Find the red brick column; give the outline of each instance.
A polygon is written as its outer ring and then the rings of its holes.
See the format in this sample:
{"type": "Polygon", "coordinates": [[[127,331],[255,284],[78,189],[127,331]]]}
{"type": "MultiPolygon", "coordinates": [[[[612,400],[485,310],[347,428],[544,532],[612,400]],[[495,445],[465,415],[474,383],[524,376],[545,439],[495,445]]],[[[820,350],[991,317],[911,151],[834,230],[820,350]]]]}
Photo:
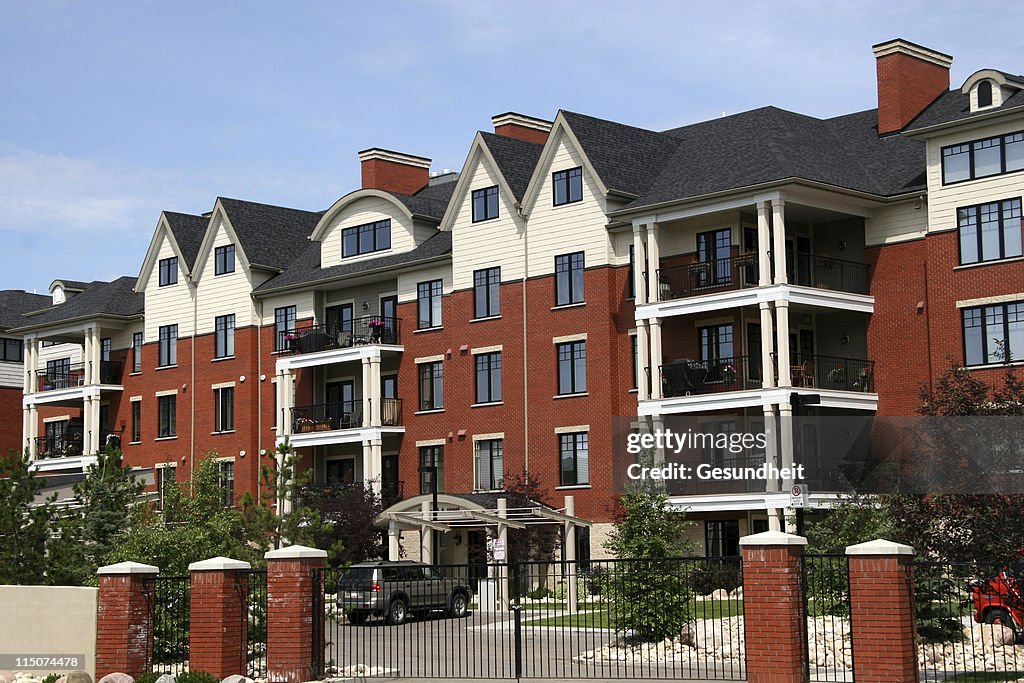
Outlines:
{"type": "Polygon", "coordinates": [[[124,562],[98,568],[99,582],[97,616],[96,681],[109,673],[120,672],[136,677],[148,670],[147,666],[152,656],[154,626],[153,578],[159,573],[158,567],[131,562],[124,562]]]}
{"type": "Polygon", "coordinates": [[[915,637],[916,627],[913,575],[913,551],[912,547],[883,540],[877,540],[848,547],[851,613],[853,668],[857,683],[918,683],[919,677],[915,637]]]}
{"type": "Polygon", "coordinates": [[[298,545],[266,552],[267,566],[267,641],[268,682],[273,683],[300,683],[315,679],[312,663],[315,655],[322,660],[324,647],[322,629],[319,645],[313,647],[314,605],[314,571],[325,566],[327,552],[298,545]]]}
{"type": "Polygon", "coordinates": [[[189,670],[210,673],[220,680],[233,674],[246,674],[247,608],[247,576],[245,572],[251,568],[249,563],[222,557],[189,564],[190,578],[190,637],[189,670]]]}
{"type": "Polygon", "coordinates": [[[741,538],[743,565],[744,620],[747,679],[748,683],[804,683],[808,680],[806,619],[804,615],[805,603],[803,580],[803,559],[805,538],[775,531],[770,531],[741,538]]]}

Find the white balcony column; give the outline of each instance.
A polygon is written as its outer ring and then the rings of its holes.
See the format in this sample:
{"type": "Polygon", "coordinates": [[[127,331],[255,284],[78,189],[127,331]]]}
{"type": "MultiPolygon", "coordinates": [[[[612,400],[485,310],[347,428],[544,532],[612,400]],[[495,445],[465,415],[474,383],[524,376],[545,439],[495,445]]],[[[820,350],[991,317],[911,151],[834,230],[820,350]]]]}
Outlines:
{"type": "Polygon", "coordinates": [[[771,259],[772,249],[768,202],[760,199],[757,203],[758,263],[759,267],[758,286],[767,286],[771,284],[771,259]]]}
{"type": "Polygon", "coordinates": [[[374,407],[371,402],[371,394],[370,385],[372,380],[371,376],[372,372],[371,369],[370,358],[366,357],[361,359],[361,371],[362,387],[361,391],[362,397],[362,427],[368,427],[372,426],[371,412],[374,407]]]}
{"type": "Polygon", "coordinates": [[[39,367],[39,354],[40,344],[38,338],[32,338],[28,343],[26,359],[26,364],[29,386],[29,393],[38,393],[39,381],[38,371],[39,367]]]}
{"type": "MultiPolygon", "coordinates": [[[[794,449],[793,415],[791,404],[786,401],[779,405],[779,427],[780,437],[779,442],[781,468],[792,468],[794,461],[793,455],[794,449]]],[[[787,515],[785,524],[787,533],[795,533],[795,525],[792,517],[787,515]]],[[[793,484],[793,480],[790,476],[781,482],[782,490],[788,492],[793,484]]]]}
{"type": "Polygon", "coordinates": [[[789,302],[784,300],[776,301],[776,310],[777,338],[776,343],[777,347],[778,387],[792,387],[789,341],[789,302]]]}
{"type": "MultiPolygon", "coordinates": [[[[659,367],[662,363],[663,352],[662,345],[662,335],[661,318],[654,318],[650,320],[650,356],[652,360],[651,366],[659,367]]],[[[652,374],[652,380],[650,388],[651,400],[660,400],[663,396],[663,385],[661,380],[660,371],[652,374]]]]}
{"type": "Polygon", "coordinates": [[[31,405],[23,408],[23,433],[22,453],[27,448],[33,460],[36,452],[34,423],[38,418],[35,406],[31,405]]]}
{"type": "Polygon", "coordinates": [[[634,264],[633,273],[635,300],[635,304],[640,305],[648,302],[645,274],[648,266],[646,256],[646,251],[644,241],[644,229],[642,224],[634,223],[633,229],[634,264]]]}
{"type": "Polygon", "coordinates": [[[656,378],[659,383],[661,377],[653,377],[658,368],[651,368],[648,328],[648,320],[638,321],[636,330],[637,348],[637,369],[638,401],[650,400],[650,388],[656,378]]]}
{"type": "Polygon", "coordinates": [[[388,560],[395,561],[401,559],[400,530],[395,521],[391,520],[388,527],[388,560]]]}
{"type": "Polygon", "coordinates": [[[96,383],[95,380],[98,375],[98,362],[94,363],[94,359],[98,361],[98,354],[94,353],[99,347],[98,341],[96,337],[95,328],[90,327],[85,330],[83,346],[83,383],[87,386],[96,383]]]}
{"type": "Polygon", "coordinates": [[[761,345],[762,383],[762,388],[771,388],[775,386],[774,339],[775,332],[770,302],[760,302],[761,337],[760,341],[761,345]]]}
{"type": "Polygon", "coordinates": [[[370,413],[371,417],[370,426],[376,427],[380,427],[382,423],[383,407],[382,403],[381,358],[379,352],[371,356],[369,367],[370,372],[369,383],[364,386],[364,393],[368,393],[370,398],[370,413]]]}
{"type": "Polygon", "coordinates": [[[780,198],[772,201],[772,228],[774,241],[773,248],[775,271],[775,284],[786,284],[788,280],[786,264],[786,235],[784,213],[784,200],[780,198]]]}
{"type": "Polygon", "coordinates": [[[278,427],[278,434],[281,436],[290,436],[293,432],[293,426],[291,418],[292,387],[293,379],[292,371],[280,371],[277,376],[277,380],[275,389],[277,394],[278,415],[274,416],[278,427]]]}
{"type": "Polygon", "coordinates": [[[377,495],[381,495],[382,490],[381,479],[381,441],[377,439],[362,441],[362,466],[363,480],[365,484],[369,484],[377,495]]]}
{"type": "Polygon", "coordinates": [[[92,436],[95,418],[93,412],[94,407],[90,397],[85,397],[83,403],[82,418],[83,424],[82,428],[83,432],[81,442],[83,455],[90,455],[94,453],[92,446],[92,436]]]}
{"type": "MultiPolygon", "coordinates": [[[[763,406],[766,441],[765,463],[780,466],[778,447],[779,423],[775,404],[769,404],[763,406]]],[[[766,493],[779,492],[779,482],[773,479],[766,479],[766,493]]]]}
{"type": "Polygon", "coordinates": [[[660,298],[660,279],[658,275],[660,264],[659,223],[652,222],[647,225],[648,288],[648,298],[649,302],[657,302],[660,298]]]}

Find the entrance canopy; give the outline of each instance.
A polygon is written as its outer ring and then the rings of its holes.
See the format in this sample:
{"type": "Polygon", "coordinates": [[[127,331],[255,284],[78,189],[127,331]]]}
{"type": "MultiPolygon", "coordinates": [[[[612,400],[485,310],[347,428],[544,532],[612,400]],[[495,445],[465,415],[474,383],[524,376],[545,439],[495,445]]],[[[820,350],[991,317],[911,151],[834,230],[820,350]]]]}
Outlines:
{"type": "Polygon", "coordinates": [[[378,527],[421,530],[428,529],[444,532],[455,530],[492,527],[522,529],[532,525],[553,524],[591,527],[592,523],[567,512],[565,508],[559,510],[532,500],[524,507],[508,507],[506,495],[500,494],[437,494],[437,510],[432,509],[434,495],[426,494],[397,502],[379,515],[375,522],[378,527]]]}

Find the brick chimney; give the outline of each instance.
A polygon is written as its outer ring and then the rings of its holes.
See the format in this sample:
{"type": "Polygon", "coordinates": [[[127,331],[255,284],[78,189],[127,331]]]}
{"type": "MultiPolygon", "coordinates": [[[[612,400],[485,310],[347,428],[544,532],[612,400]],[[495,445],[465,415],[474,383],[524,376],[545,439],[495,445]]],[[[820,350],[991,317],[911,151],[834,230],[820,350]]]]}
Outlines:
{"type": "Polygon", "coordinates": [[[552,126],[550,121],[535,118],[512,112],[501,114],[492,117],[492,122],[495,134],[534,143],[545,144],[552,126]]]}
{"type": "Polygon", "coordinates": [[[876,61],[878,101],[878,131],[880,135],[900,131],[940,95],[949,89],[952,57],[902,39],[895,39],[872,46],[876,61]]]}
{"type": "Polygon", "coordinates": [[[362,189],[378,189],[390,192],[409,195],[414,194],[428,185],[431,159],[399,153],[379,148],[371,148],[358,152],[361,165],[362,189]]]}

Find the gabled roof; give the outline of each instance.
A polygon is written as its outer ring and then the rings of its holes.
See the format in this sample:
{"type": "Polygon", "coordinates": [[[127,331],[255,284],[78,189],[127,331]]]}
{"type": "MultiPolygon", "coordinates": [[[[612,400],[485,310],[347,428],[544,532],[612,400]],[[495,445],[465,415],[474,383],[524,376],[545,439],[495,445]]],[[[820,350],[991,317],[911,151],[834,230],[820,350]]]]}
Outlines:
{"type": "Polygon", "coordinates": [[[429,185],[413,195],[407,195],[396,193],[390,193],[399,201],[406,206],[413,215],[440,221],[444,214],[457,182],[453,180],[433,185],[429,185]]]}
{"type": "Polygon", "coordinates": [[[309,244],[308,239],[324,212],[313,212],[221,197],[217,200],[223,208],[235,232],[250,265],[279,270],[285,269],[291,261],[298,257],[309,244]]]}
{"type": "Polygon", "coordinates": [[[61,304],[53,305],[28,315],[19,329],[29,329],[60,322],[106,316],[129,318],[143,315],[144,308],[144,295],[134,292],[136,277],[124,276],[111,282],[96,281],[88,284],[82,292],[61,304]]]}
{"type": "MultiPolygon", "coordinates": [[[[903,133],[912,132],[938,125],[969,120],[978,117],[986,117],[1005,112],[1010,109],[1017,108],[1024,106],[1024,89],[1018,90],[1005,100],[999,107],[982,109],[974,112],[970,112],[970,95],[957,89],[948,91],[942,94],[930,105],[904,128],[903,133]]],[[[1007,75],[1007,80],[1012,80],[1024,87],[1024,77],[1007,75]]]]}
{"type": "Polygon", "coordinates": [[[84,290],[89,284],[88,282],[70,280],[61,278],[54,281],[62,284],[65,290],[78,291],[84,290]]]}
{"type": "Polygon", "coordinates": [[[359,275],[436,259],[451,254],[451,232],[444,231],[437,233],[410,251],[369,259],[361,260],[321,269],[321,242],[315,241],[308,245],[305,251],[287,269],[256,288],[255,293],[261,294],[294,287],[335,280],[342,277],[359,275]]]}
{"type": "Polygon", "coordinates": [[[491,133],[481,132],[480,135],[498,166],[499,171],[505,179],[515,199],[521,201],[536,167],[543,149],[543,145],[491,133]]]}
{"type": "Polygon", "coordinates": [[[0,290],[0,331],[21,326],[27,321],[23,316],[26,313],[44,308],[51,304],[53,299],[49,296],[31,293],[20,290],[0,290]]]}
{"type": "Polygon", "coordinates": [[[209,223],[209,218],[195,215],[164,211],[164,215],[185,261],[186,268],[190,273],[196,260],[202,242],[209,223]]]}

